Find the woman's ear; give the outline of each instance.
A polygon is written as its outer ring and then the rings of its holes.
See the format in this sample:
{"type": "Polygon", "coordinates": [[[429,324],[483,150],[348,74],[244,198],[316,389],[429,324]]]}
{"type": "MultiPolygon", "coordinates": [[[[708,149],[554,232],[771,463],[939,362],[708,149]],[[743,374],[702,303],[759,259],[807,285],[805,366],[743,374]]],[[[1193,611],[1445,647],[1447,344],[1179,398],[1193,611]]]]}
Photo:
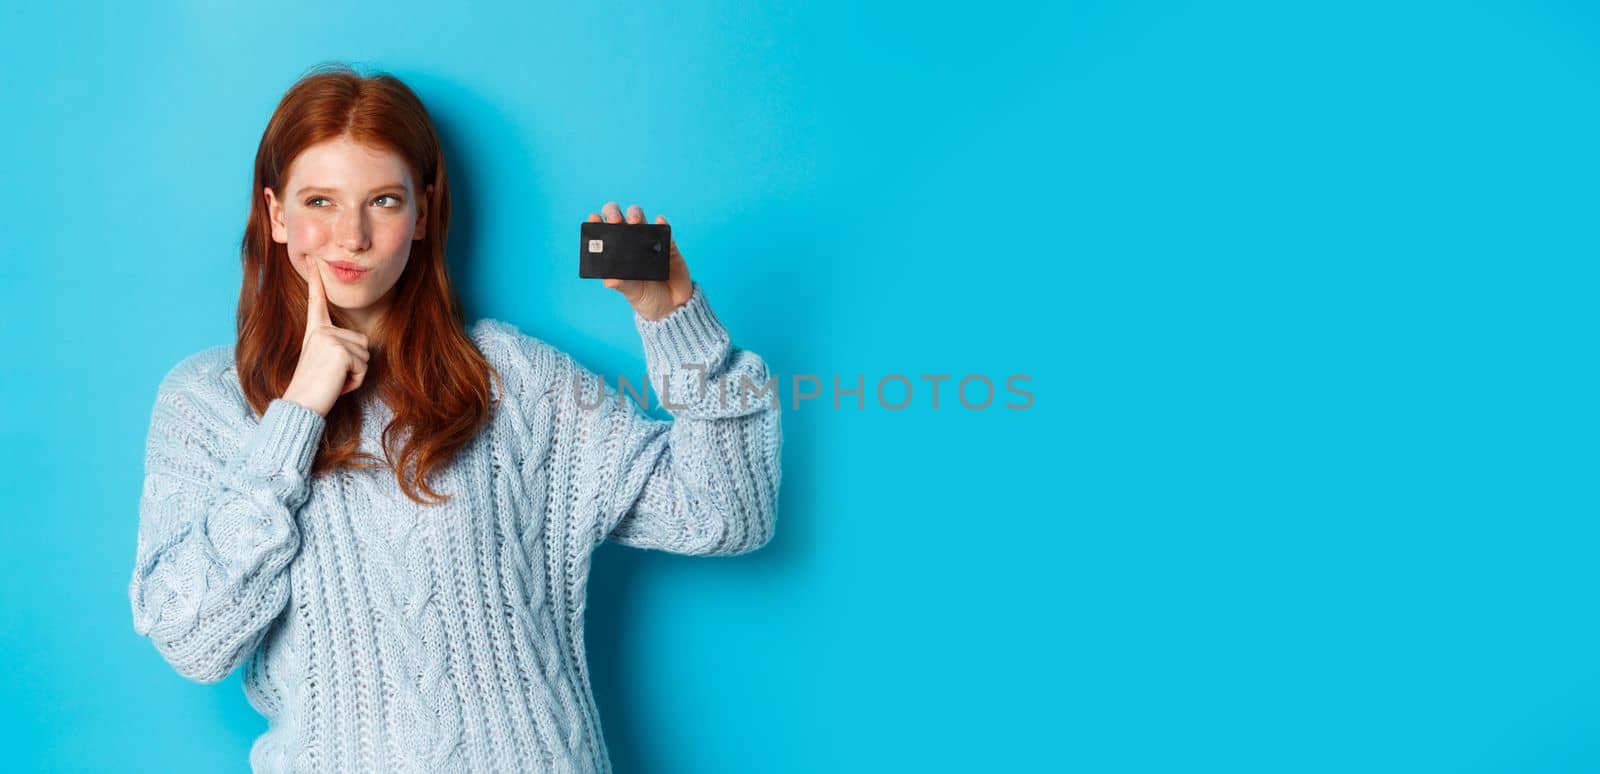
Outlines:
{"type": "Polygon", "coordinates": [[[423,195],[417,203],[418,215],[413,237],[414,241],[425,239],[428,209],[428,204],[431,199],[434,188],[431,184],[426,187],[423,195]]]}
{"type": "Polygon", "coordinates": [[[278,243],[287,244],[287,231],[283,221],[283,207],[277,200],[273,191],[270,187],[264,187],[263,192],[267,205],[268,216],[273,240],[278,243]]]}

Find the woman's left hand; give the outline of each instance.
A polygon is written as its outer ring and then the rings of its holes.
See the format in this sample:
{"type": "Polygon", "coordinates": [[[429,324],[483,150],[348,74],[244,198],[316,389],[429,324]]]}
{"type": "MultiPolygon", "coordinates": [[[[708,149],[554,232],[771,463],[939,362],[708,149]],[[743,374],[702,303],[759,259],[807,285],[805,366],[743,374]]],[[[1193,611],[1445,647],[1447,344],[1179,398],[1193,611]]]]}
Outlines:
{"type": "MultiPolygon", "coordinates": [[[[686,264],[673,238],[669,253],[669,277],[666,281],[605,278],[603,284],[620,292],[640,316],[652,321],[660,320],[687,301],[692,293],[692,284],[686,264]]],[[[624,222],[624,216],[617,202],[611,201],[602,206],[601,214],[590,213],[587,220],[591,222],[602,222],[615,223],[624,222]]],[[[645,222],[645,213],[634,203],[627,208],[626,223],[641,224],[645,222]]],[[[666,219],[658,214],[655,223],[666,224],[666,219]]]]}

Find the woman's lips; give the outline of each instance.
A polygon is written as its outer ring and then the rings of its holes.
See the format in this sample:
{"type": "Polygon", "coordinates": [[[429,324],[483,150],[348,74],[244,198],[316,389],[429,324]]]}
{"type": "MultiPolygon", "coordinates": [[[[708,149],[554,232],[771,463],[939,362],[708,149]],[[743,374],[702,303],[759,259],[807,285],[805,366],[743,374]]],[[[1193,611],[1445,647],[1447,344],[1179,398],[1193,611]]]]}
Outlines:
{"type": "Polygon", "coordinates": [[[361,269],[352,267],[346,264],[329,262],[329,267],[337,279],[345,283],[355,282],[365,275],[371,269],[361,269]]]}

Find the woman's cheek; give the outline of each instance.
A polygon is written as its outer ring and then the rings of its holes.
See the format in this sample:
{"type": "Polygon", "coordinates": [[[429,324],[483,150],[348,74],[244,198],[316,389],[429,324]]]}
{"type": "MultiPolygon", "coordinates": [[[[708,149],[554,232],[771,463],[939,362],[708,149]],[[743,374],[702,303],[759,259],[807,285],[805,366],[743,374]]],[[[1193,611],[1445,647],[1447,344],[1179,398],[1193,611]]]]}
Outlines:
{"type": "Polygon", "coordinates": [[[289,235],[291,249],[298,246],[300,252],[312,251],[322,246],[327,240],[328,230],[323,224],[308,220],[301,220],[291,226],[289,235]]]}
{"type": "Polygon", "coordinates": [[[414,230],[409,224],[397,223],[381,231],[377,236],[383,252],[391,256],[404,257],[410,249],[414,230]]]}

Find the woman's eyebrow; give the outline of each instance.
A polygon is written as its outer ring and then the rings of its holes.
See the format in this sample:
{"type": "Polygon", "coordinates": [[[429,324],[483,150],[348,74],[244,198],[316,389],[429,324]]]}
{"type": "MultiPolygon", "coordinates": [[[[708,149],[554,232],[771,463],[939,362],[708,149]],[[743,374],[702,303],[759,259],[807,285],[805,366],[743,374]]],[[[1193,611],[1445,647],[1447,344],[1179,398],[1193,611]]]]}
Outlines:
{"type": "MultiPolygon", "coordinates": [[[[337,193],[336,189],[319,186],[313,186],[307,185],[300,188],[295,195],[300,196],[310,192],[331,193],[337,193]]],[[[392,189],[405,190],[404,185],[397,182],[382,185],[372,189],[369,193],[376,193],[380,191],[392,189]]]]}

